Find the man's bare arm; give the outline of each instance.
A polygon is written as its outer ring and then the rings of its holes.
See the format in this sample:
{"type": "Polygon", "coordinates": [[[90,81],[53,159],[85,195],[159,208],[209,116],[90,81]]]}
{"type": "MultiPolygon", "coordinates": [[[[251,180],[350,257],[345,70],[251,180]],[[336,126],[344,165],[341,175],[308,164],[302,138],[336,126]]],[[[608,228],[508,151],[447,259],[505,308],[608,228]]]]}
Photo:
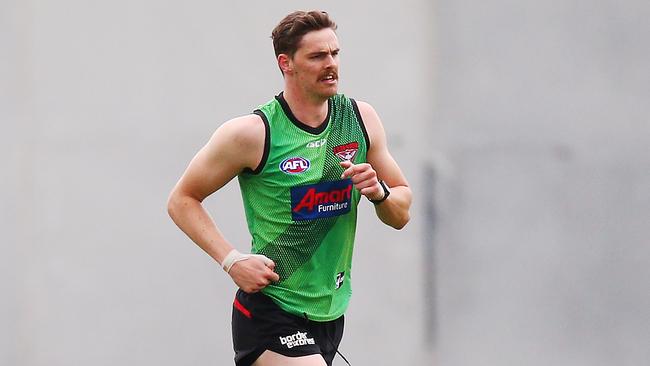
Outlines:
{"type": "MultiPolygon", "coordinates": [[[[262,155],[265,133],[263,123],[258,116],[250,115],[231,120],[219,127],[208,142],[196,155],[170,194],[168,201],[168,213],[178,227],[192,239],[198,246],[219,263],[223,263],[224,258],[235,248],[224,237],[201,203],[205,198],[225,185],[245,168],[255,169],[262,155]]],[[[277,281],[277,275],[272,270],[274,265],[266,266],[262,260],[246,260],[234,264],[229,273],[237,285],[245,291],[250,292],[258,291],[273,281],[277,281]]]]}
{"type": "Polygon", "coordinates": [[[357,103],[370,140],[370,147],[367,153],[367,164],[354,165],[345,161],[341,164],[346,170],[343,175],[352,177],[354,185],[364,195],[370,199],[377,200],[382,198],[384,194],[383,188],[379,185],[379,180],[383,180],[390,188],[390,196],[384,201],[375,205],[376,213],[382,222],[397,229],[403,228],[410,219],[409,211],[412,199],[412,193],[407,181],[401,170],[389,152],[387,146],[385,132],[376,111],[367,103],[359,101],[357,103]]]}

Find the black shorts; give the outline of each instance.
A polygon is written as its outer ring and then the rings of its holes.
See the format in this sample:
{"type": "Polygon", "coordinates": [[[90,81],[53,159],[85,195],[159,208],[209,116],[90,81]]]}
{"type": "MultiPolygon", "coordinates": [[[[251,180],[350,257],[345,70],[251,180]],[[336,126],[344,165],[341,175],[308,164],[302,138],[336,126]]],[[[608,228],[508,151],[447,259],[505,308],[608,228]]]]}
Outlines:
{"type": "Polygon", "coordinates": [[[235,354],[235,362],[237,366],[250,366],[266,349],[290,357],[297,357],[318,354],[322,355],[327,364],[331,366],[334,357],[343,335],[344,321],[343,316],[335,320],[326,322],[317,322],[288,313],[281,309],[267,296],[260,292],[251,294],[238,290],[233,304],[232,325],[233,343],[235,354]]]}

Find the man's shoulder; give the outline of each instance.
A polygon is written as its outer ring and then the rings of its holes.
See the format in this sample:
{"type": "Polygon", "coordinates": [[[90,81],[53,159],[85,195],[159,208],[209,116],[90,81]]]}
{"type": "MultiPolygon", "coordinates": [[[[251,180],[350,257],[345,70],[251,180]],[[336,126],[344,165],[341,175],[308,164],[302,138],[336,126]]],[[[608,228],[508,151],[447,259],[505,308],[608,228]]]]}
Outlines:
{"type": "Polygon", "coordinates": [[[358,107],[361,113],[364,114],[372,113],[376,113],[373,107],[370,103],[363,101],[364,100],[353,99],[358,107]]]}
{"type": "Polygon", "coordinates": [[[255,113],[250,114],[244,115],[233,118],[225,123],[224,124],[232,125],[235,128],[254,128],[262,123],[262,119],[259,115],[255,113]]]}
{"type": "Polygon", "coordinates": [[[224,123],[218,128],[223,134],[227,135],[232,142],[238,145],[249,146],[252,144],[256,144],[264,140],[265,133],[265,129],[263,121],[259,115],[253,114],[249,114],[234,118],[224,123]]]}
{"type": "Polygon", "coordinates": [[[332,98],[334,101],[338,101],[346,104],[350,103],[355,104],[361,113],[364,114],[376,113],[374,109],[370,103],[364,101],[348,95],[340,93],[333,96],[332,98]]]}
{"type": "Polygon", "coordinates": [[[355,104],[359,114],[365,125],[369,124],[372,125],[380,123],[378,115],[376,111],[373,106],[369,103],[361,100],[350,98],[349,99],[353,100],[355,104]]]}
{"type": "Polygon", "coordinates": [[[384,141],[384,129],[382,123],[378,114],[375,109],[370,103],[363,101],[359,100],[355,100],[358,111],[361,118],[369,139],[370,146],[376,145],[377,141],[384,141]]]}

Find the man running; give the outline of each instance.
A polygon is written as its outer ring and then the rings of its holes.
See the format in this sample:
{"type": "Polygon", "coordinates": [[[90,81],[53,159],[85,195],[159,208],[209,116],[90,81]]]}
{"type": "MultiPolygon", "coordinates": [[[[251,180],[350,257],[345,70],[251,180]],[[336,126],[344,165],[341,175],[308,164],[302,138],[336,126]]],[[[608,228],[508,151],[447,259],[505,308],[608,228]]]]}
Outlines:
{"type": "Polygon", "coordinates": [[[335,24],[324,11],[297,11],[286,16],[271,33],[278,65],[284,77],[284,90],[251,114],[232,119],[219,127],[209,141],[197,154],[170,194],[168,211],[175,223],[201,248],[219,263],[239,288],[234,301],[232,319],[233,340],[236,366],[318,366],[331,365],[343,335],[343,317],[351,295],[351,264],[356,224],[357,206],[363,195],[373,204],[379,220],[397,229],[404,227],[409,220],[411,192],[406,179],[388,150],[382,123],[372,105],[338,94],[339,48],[335,24]],[[240,253],[221,233],[202,205],[202,201],[236,177],[239,182],[252,241],[251,254],[240,253]]]}

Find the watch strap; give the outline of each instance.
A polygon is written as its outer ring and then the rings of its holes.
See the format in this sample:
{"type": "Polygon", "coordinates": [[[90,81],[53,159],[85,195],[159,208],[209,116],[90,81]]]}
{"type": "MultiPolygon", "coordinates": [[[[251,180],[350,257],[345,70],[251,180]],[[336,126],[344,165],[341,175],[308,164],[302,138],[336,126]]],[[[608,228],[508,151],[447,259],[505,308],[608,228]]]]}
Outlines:
{"type": "Polygon", "coordinates": [[[384,194],[382,198],[377,200],[374,200],[370,199],[368,200],[374,204],[378,204],[384,201],[388,198],[390,194],[390,190],[388,188],[386,184],[383,180],[379,180],[379,183],[383,190],[384,194]]]}

